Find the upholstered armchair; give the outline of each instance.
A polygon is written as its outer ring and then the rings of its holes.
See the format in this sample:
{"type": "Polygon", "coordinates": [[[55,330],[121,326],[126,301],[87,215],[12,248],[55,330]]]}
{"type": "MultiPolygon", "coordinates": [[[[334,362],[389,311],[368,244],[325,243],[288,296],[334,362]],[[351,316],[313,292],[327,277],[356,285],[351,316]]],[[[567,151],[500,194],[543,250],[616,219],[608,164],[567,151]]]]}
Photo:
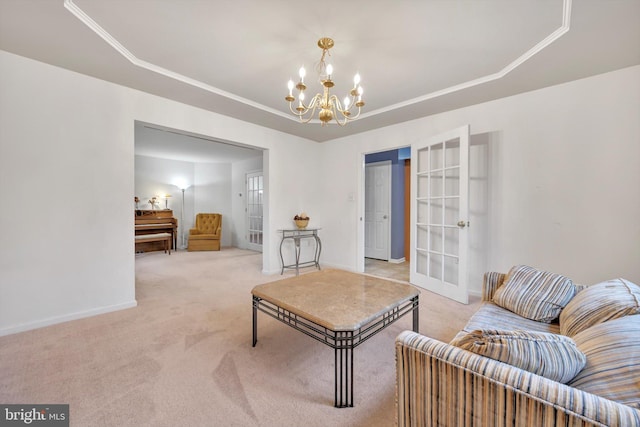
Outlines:
{"type": "Polygon", "coordinates": [[[196,215],[195,228],[189,229],[188,251],[219,251],[220,247],[222,216],[221,214],[213,213],[199,213],[196,215]]]}

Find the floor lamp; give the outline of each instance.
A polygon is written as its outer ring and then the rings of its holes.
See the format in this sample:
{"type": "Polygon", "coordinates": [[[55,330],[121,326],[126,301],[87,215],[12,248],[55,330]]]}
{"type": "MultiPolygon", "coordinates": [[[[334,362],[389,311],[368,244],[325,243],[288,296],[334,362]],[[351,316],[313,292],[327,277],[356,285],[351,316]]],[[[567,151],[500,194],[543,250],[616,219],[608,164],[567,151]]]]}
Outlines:
{"type": "Polygon", "coordinates": [[[181,220],[181,248],[184,249],[185,247],[185,243],[184,222],[184,206],[185,198],[184,194],[186,189],[186,187],[182,188],[180,188],[182,192],[182,200],[181,213],[181,217],[180,222],[181,220]]]}

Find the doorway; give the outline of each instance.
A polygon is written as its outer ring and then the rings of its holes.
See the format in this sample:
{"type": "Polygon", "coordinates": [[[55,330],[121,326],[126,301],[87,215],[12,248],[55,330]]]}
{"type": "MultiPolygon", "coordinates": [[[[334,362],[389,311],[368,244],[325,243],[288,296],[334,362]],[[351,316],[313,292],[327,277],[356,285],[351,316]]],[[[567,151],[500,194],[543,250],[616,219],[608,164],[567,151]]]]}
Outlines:
{"type": "Polygon", "coordinates": [[[362,254],[363,258],[363,271],[368,274],[391,279],[409,282],[409,264],[405,254],[405,242],[409,241],[408,228],[404,226],[408,219],[408,212],[405,208],[410,180],[405,179],[405,163],[412,154],[409,146],[382,152],[366,154],[364,158],[363,207],[364,250],[362,254]],[[388,192],[383,184],[387,179],[384,173],[379,171],[385,163],[388,167],[389,174],[388,181],[388,192]],[[379,246],[372,251],[372,246],[379,246]]]}
{"type": "MultiPolygon", "coordinates": [[[[220,213],[222,217],[222,231],[221,246],[247,249],[248,225],[246,218],[246,177],[248,173],[267,169],[266,151],[257,147],[222,140],[212,137],[151,123],[136,121],[134,128],[134,194],[139,197],[142,204],[156,195],[162,195],[161,209],[169,209],[188,238],[188,231],[193,225],[197,213],[205,212],[220,213]],[[183,187],[187,190],[183,194],[179,187],[183,187]]],[[[260,204],[260,216],[267,210],[267,180],[263,177],[259,183],[261,187],[260,204]]],[[[256,242],[269,239],[260,224],[256,242]]]]}

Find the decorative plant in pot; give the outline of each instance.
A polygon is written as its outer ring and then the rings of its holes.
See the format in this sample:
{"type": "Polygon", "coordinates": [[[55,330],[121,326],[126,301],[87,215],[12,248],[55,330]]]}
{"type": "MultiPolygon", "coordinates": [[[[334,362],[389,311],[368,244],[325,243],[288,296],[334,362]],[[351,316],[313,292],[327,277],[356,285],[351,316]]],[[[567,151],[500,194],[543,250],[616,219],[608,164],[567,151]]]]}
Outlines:
{"type": "Polygon", "coordinates": [[[298,229],[305,229],[307,226],[310,219],[306,213],[302,211],[302,213],[295,215],[293,219],[298,229]]]}

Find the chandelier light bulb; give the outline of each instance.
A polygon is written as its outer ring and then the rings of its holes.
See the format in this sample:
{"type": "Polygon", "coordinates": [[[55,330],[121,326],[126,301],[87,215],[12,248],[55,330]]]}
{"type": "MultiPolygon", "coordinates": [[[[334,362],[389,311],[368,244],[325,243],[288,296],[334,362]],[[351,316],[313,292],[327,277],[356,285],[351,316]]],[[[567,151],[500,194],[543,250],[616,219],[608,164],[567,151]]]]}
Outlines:
{"type": "Polygon", "coordinates": [[[348,110],[350,106],[350,101],[349,97],[345,97],[344,100],[344,104],[343,106],[345,110],[348,110]]]}
{"type": "Polygon", "coordinates": [[[361,79],[359,74],[355,74],[354,79],[354,87],[357,87],[360,82],[360,78],[361,79]]]}
{"type": "Polygon", "coordinates": [[[328,76],[329,80],[330,79],[332,74],[333,74],[333,68],[331,64],[328,64],[326,68],[326,72],[328,76]]]}
{"type": "Polygon", "coordinates": [[[292,95],[292,91],[294,87],[294,82],[290,79],[288,82],[289,95],[292,95]]]}
{"type": "Polygon", "coordinates": [[[299,95],[299,98],[300,102],[304,101],[305,96],[303,92],[302,91],[299,95]]]}
{"type": "Polygon", "coordinates": [[[299,73],[300,79],[302,82],[306,74],[306,72],[303,66],[299,69],[299,73]]]}

